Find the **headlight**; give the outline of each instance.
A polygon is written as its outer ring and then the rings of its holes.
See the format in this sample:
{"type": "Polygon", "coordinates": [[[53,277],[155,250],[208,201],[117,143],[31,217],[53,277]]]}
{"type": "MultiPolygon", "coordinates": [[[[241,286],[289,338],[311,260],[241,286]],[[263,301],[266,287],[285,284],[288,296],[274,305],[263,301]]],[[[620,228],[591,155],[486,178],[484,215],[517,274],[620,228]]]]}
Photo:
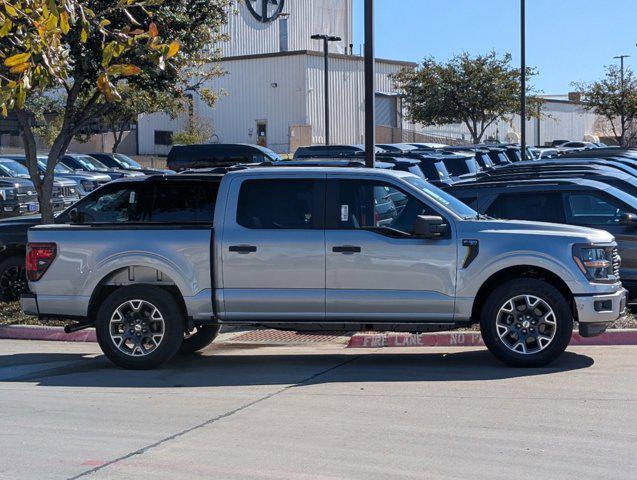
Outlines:
{"type": "Polygon", "coordinates": [[[88,192],[92,192],[96,187],[97,189],[97,182],[95,182],[88,180],[81,180],[80,183],[84,191],[88,192]]]}
{"type": "Polygon", "coordinates": [[[605,247],[590,245],[575,245],[573,251],[573,258],[580,269],[589,280],[593,282],[604,283],[612,283],[618,280],[615,272],[614,257],[614,247],[605,247]]]}
{"type": "Polygon", "coordinates": [[[17,199],[17,190],[14,188],[1,188],[0,191],[0,199],[4,200],[4,201],[17,199]]]}

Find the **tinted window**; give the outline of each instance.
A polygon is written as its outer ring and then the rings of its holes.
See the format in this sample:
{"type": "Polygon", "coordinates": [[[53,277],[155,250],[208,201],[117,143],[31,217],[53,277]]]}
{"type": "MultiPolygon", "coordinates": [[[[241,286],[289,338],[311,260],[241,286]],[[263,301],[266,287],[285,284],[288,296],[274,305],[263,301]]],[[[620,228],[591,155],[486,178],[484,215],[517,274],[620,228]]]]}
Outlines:
{"type": "Polygon", "coordinates": [[[420,215],[438,215],[434,211],[412,196],[407,194],[393,186],[382,182],[350,180],[342,180],[337,182],[336,211],[330,213],[330,224],[335,224],[340,229],[370,229],[386,227],[410,234],[413,233],[416,217],[420,215]]]}
{"type": "Polygon", "coordinates": [[[136,223],[149,221],[151,208],[150,189],[140,185],[134,185],[100,191],[89,197],[79,206],[78,210],[82,212],[85,218],[84,222],[88,224],[101,223],[136,223]]]}
{"type": "Polygon", "coordinates": [[[166,184],[155,187],[152,213],[149,221],[156,223],[174,223],[178,224],[191,223],[212,223],[214,207],[216,199],[216,188],[199,185],[173,185],[166,184]]]}
{"type": "Polygon", "coordinates": [[[322,228],[323,207],[325,199],[322,187],[322,182],[314,180],[249,180],[242,184],[238,202],[237,223],[242,226],[253,229],[318,229],[322,228]]]}
{"type": "Polygon", "coordinates": [[[446,167],[443,161],[435,162],[426,160],[421,162],[421,168],[426,178],[430,180],[437,180],[449,178],[449,172],[446,167]]]}
{"type": "Polygon", "coordinates": [[[157,145],[172,145],[172,136],[173,132],[171,131],[163,131],[155,130],[154,133],[154,144],[157,145]]]}
{"type": "Polygon", "coordinates": [[[495,218],[506,219],[513,219],[546,222],[557,223],[564,223],[561,193],[537,192],[532,193],[511,193],[499,195],[492,205],[487,209],[486,214],[495,218]]]}
{"type": "Polygon", "coordinates": [[[593,193],[566,193],[566,218],[567,222],[575,225],[611,225],[619,223],[621,215],[627,210],[618,202],[605,196],[593,193]]]}

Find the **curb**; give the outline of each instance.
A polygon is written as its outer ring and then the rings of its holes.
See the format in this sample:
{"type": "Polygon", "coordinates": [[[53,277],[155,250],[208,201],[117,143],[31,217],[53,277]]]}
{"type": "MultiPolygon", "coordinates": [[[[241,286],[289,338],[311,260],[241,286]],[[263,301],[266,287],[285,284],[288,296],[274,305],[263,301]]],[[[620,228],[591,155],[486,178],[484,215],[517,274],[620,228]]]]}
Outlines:
{"type": "Polygon", "coordinates": [[[42,340],[49,341],[82,342],[96,342],[95,330],[91,328],[67,334],[64,331],[63,327],[40,326],[22,325],[9,325],[0,327],[0,339],[42,340]]]}
{"type": "MultiPolygon", "coordinates": [[[[467,347],[484,346],[480,332],[441,332],[443,333],[423,334],[391,333],[383,334],[354,334],[346,348],[392,348],[415,347],[467,347]]],[[[637,330],[617,330],[608,331],[599,337],[585,338],[574,332],[570,345],[577,346],[637,345],[637,330]]]]}

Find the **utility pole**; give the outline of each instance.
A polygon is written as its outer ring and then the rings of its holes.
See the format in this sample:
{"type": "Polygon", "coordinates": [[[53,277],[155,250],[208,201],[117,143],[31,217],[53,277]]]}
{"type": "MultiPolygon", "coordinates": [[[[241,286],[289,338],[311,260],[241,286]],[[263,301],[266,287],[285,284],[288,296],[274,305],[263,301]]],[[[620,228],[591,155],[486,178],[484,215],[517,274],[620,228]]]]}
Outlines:
{"type": "Polygon", "coordinates": [[[620,146],[624,148],[625,132],[625,64],[624,59],[630,57],[630,55],[620,55],[612,58],[620,60],[621,68],[621,93],[620,91],[621,99],[620,113],[621,129],[620,146]]]}
{"type": "Polygon", "coordinates": [[[324,83],[325,93],[324,97],[325,101],[324,111],[325,117],[325,144],[330,145],[330,112],[329,89],[329,42],[334,42],[341,41],[341,37],[326,35],[328,34],[316,34],[311,36],[312,39],[317,40],[323,40],[324,60],[324,83]]]}
{"type": "Polygon", "coordinates": [[[521,0],[521,71],[520,69],[521,77],[521,107],[520,111],[521,119],[521,154],[522,160],[527,160],[526,149],[526,17],[526,13],[525,0],[521,0]]]}
{"type": "Polygon", "coordinates": [[[374,5],[373,0],[365,0],[365,60],[364,58],[365,66],[365,165],[369,168],[374,168],[375,164],[375,97],[375,61],[374,38],[374,5]]]}

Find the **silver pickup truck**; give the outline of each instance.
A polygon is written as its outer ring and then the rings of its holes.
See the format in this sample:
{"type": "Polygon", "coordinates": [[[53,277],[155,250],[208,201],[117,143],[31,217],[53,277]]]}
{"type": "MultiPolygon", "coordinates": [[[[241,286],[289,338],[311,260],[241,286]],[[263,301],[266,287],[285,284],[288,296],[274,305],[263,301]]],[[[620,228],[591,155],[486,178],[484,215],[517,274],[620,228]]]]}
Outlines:
{"type": "Polygon", "coordinates": [[[247,325],[292,330],[358,331],[363,330],[425,332],[457,329],[479,324],[487,348],[501,360],[515,366],[541,366],[556,359],[568,346],[576,320],[583,336],[597,336],[625,313],[626,295],[618,277],[619,261],[613,236],[603,231],[561,225],[488,219],[415,175],[401,172],[358,168],[262,167],[231,172],[225,175],[160,176],[112,182],[81,200],[68,215],[72,224],[30,228],[26,268],[32,294],[22,296],[24,313],[50,318],[77,319],[68,331],[95,325],[101,350],[115,363],[126,368],[155,368],[180,351],[197,351],[213,341],[221,325],[247,325]]]}

